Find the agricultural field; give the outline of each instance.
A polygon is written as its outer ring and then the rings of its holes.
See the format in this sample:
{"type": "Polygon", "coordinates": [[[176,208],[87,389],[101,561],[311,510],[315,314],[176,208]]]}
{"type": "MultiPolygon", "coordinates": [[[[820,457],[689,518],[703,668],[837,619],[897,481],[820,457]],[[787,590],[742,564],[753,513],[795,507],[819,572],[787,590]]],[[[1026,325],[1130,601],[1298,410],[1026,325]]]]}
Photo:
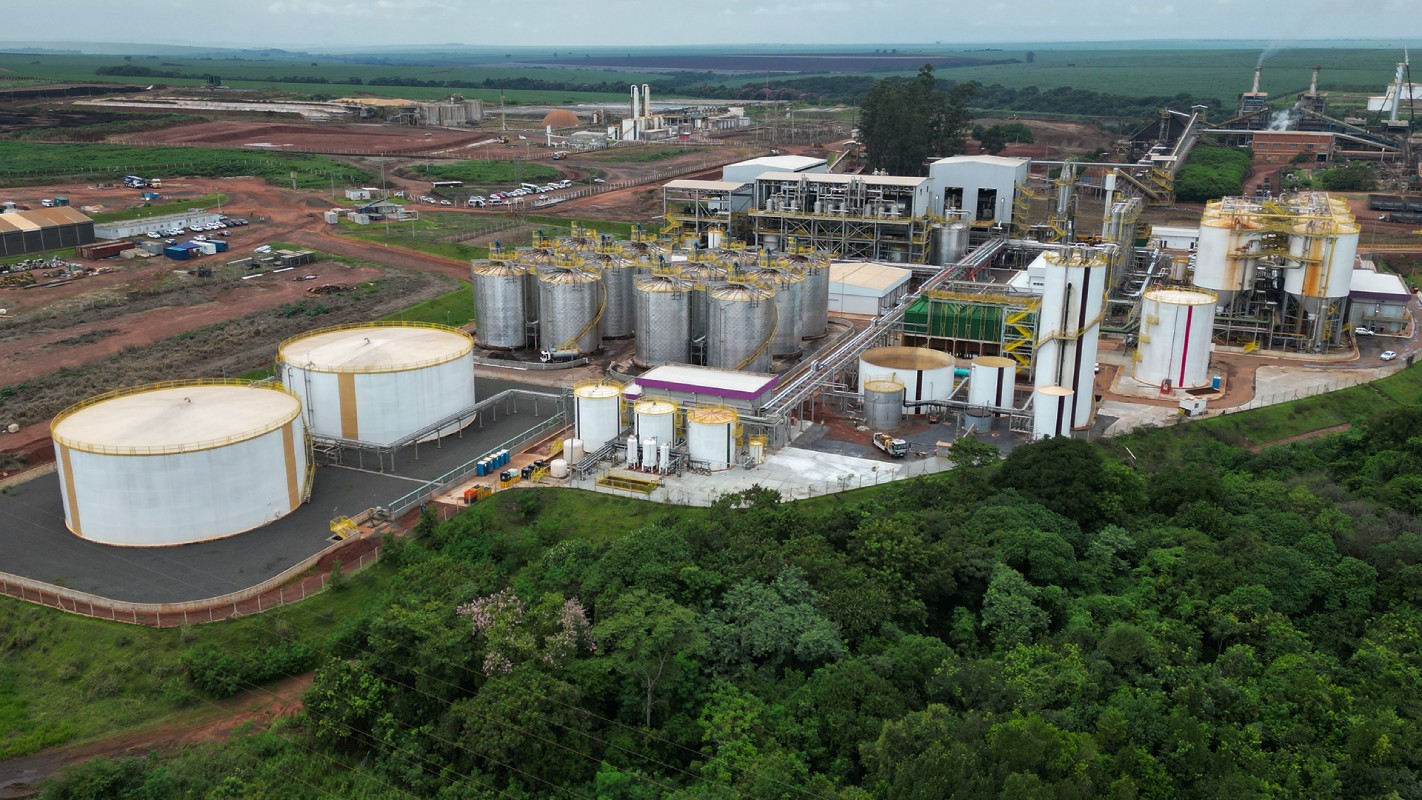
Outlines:
{"type": "Polygon", "coordinates": [[[316,188],[328,186],[331,182],[357,184],[373,180],[369,173],[323,156],[311,155],[254,153],[212,148],[147,147],[93,144],[46,144],[0,139],[0,184],[10,186],[51,183],[64,178],[96,180],[117,180],[128,174],[153,175],[181,175],[193,177],[228,177],[246,175],[260,177],[289,186],[294,172],[298,188],[316,188]]]}

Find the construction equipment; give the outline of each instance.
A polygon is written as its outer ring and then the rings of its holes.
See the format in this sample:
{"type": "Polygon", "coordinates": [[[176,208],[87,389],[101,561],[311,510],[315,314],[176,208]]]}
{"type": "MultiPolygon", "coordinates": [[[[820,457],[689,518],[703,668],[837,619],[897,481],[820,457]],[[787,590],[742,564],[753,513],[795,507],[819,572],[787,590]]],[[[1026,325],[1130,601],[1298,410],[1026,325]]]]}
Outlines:
{"type": "Polygon", "coordinates": [[[872,437],[874,446],[894,458],[903,458],[908,454],[909,448],[906,440],[894,437],[888,433],[880,432],[875,432],[872,437]]]}

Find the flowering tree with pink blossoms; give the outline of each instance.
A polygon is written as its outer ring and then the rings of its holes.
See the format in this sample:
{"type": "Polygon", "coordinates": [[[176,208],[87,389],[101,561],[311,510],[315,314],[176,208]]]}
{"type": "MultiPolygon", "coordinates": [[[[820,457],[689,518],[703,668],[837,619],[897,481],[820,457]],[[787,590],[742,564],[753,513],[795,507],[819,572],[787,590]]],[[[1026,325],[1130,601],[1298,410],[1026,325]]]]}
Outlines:
{"type": "Polygon", "coordinates": [[[555,668],[580,652],[595,653],[597,648],[586,611],[577,598],[566,598],[554,593],[546,594],[531,606],[526,606],[510,587],[496,593],[475,599],[458,607],[458,613],[470,619],[473,635],[484,640],[486,648],[482,669],[487,676],[511,672],[516,664],[535,662],[555,668]]]}

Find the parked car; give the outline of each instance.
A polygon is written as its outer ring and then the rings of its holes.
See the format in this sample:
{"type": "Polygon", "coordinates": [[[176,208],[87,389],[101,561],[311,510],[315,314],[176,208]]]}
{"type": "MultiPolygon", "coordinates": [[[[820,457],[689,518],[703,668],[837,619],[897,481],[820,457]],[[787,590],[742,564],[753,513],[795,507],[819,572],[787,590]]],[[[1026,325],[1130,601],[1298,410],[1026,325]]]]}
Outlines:
{"type": "Polygon", "coordinates": [[[1395,351],[1389,350],[1385,350],[1380,356],[1381,359],[1385,361],[1390,361],[1395,359],[1399,356],[1395,351]]]}
{"type": "Polygon", "coordinates": [[[1354,331],[1355,336],[1371,336],[1376,334],[1371,328],[1365,327],[1355,327],[1353,333],[1354,331]]]}

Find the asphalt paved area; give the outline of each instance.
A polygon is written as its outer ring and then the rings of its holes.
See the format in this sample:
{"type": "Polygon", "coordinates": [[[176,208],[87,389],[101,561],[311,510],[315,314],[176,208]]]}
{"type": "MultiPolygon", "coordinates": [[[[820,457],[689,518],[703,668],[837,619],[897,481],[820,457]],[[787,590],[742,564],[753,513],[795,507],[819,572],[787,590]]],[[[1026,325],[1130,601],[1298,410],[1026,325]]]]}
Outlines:
{"type": "MultiPolygon", "coordinates": [[[[76,537],[65,528],[58,475],[47,475],[0,493],[0,571],[118,600],[137,602],[179,602],[223,595],[263,581],[328,546],[330,519],[380,506],[419,487],[420,483],[486,454],[492,448],[546,419],[555,409],[554,403],[542,401],[536,418],[532,402],[522,401],[466,428],[462,435],[447,436],[437,448],[433,443],[405,449],[396,455],[396,474],[387,475],[346,467],[321,467],[316,472],[311,501],[280,520],[256,530],[218,540],[172,547],[144,548],[107,546],[76,537]]],[[[479,379],[475,390],[482,399],[509,387],[551,392],[548,388],[479,379]]]]}

